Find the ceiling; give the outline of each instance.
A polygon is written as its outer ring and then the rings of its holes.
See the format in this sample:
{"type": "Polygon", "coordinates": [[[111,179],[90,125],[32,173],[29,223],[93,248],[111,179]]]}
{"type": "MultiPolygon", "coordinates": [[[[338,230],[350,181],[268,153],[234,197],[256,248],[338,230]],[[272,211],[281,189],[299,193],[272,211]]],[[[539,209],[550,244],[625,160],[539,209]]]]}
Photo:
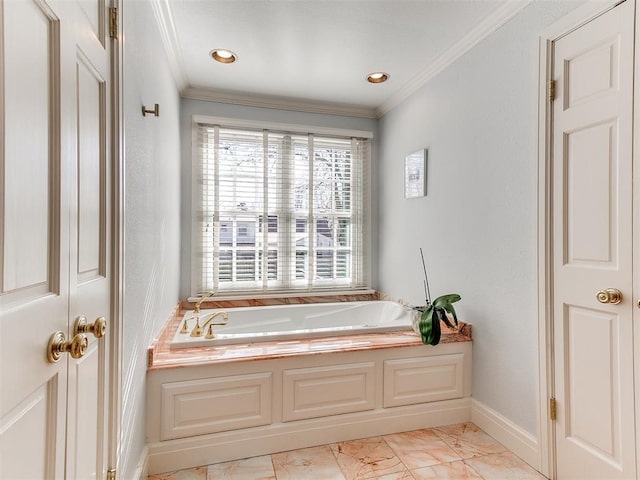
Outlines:
{"type": "Polygon", "coordinates": [[[303,110],[371,117],[382,115],[527,5],[529,0],[152,0],[177,83],[183,96],[263,106],[298,106],[303,110]],[[208,56],[213,48],[229,49],[238,55],[238,61],[232,64],[217,63],[208,56]],[[388,72],[390,80],[382,84],[369,84],[366,75],[376,71],[388,72]]]}

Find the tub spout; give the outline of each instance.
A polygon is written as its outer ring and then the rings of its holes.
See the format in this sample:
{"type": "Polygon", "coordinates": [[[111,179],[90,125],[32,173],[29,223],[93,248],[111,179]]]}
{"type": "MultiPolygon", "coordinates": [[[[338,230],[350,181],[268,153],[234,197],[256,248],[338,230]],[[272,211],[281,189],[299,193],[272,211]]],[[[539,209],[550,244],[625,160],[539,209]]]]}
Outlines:
{"type": "Polygon", "coordinates": [[[226,312],[215,312],[209,316],[205,322],[201,326],[197,318],[196,325],[191,332],[190,336],[195,337],[199,337],[203,335],[204,329],[208,327],[206,338],[210,339],[215,337],[213,330],[213,325],[226,325],[228,320],[228,316],[226,312]],[[213,322],[214,319],[219,316],[222,316],[224,320],[223,322],[213,322]]]}

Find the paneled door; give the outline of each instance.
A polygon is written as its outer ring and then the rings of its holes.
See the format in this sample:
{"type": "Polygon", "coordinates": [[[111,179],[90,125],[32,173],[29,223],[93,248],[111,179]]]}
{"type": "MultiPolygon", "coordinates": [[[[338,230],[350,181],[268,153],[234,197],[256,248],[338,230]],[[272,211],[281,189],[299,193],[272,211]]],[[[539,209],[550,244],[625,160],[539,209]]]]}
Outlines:
{"type": "Polygon", "coordinates": [[[109,359],[109,331],[102,319],[108,320],[110,309],[110,239],[109,114],[109,57],[108,6],[104,0],[0,0],[0,116],[3,120],[0,141],[0,479],[104,479],[106,474],[109,359]]]}
{"type": "Polygon", "coordinates": [[[557,419],[555,425],[557,479],[636,479],[634,424],[633,334],[632,329],[632,130],[634,1],[628,0],[555,41],[553,47],[553,76],[556,94],[552,107],[553,250],[553,346],[557,419]]]}

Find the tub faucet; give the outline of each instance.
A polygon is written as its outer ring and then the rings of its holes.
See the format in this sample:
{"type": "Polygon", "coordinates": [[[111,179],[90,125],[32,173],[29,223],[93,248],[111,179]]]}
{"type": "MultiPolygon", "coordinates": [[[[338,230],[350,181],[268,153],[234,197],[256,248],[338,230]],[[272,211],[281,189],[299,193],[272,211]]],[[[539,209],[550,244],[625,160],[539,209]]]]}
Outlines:
{"type": "Polygon", "coordinates": [[[204,330],[207,326],[209,327],[205,338],[210,339],[215,337],[213,330],[213,325],[226,325],[228,320],[228,313],[220,311],[211,314],[203,324],[201,327],[199,320],[196,316],[196,324],[190,334],[191,337],[202,337],[204,330]],[[225,321],[216,323],[212,321],[218,316],[222,316],[225,321]]]}
{"type": "Polygon", "coordinates": [[[198,299],[194,307],[193,315],[184,319],[180,332],[182,334],[186,334],[190,332],[188,325],[189,320],[196,319],[196,326],[199,322],[199,317],[201,304],[208,298],[216,294],[214,291],[206,291],[198,295],[198,299]]]}
{"type": "Polygon", "coordinates": [[[216,294],[215,293],[214,291],[207,291],[200,294],[199,299],[196,303],[194,309],[194,313],[198,314],[199,312],[200,314],[200,307],[203,302],[208,298],[216,294]]]}

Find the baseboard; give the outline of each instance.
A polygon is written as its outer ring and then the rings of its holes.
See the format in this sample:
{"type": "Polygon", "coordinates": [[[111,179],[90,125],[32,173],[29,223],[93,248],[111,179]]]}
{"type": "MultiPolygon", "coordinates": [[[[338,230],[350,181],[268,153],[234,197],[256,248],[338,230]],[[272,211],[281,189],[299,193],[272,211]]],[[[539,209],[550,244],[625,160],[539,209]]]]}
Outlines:
{"type": "Polygon", "coordinates": [[[324,418],[274,424],[267,426],[153,443],[149,444],[148,465],[149,473],[153,474],[215,463],[350,440],[399,432],[466,422],[471,420],[471,398],[462,398],[431,403],[382,409],[324,418]]]}
{"type": "Polygon", "coordinates": [[[497,412],[476,400],[472,398],[471,405],[471,421],[483,430],[501,443],[511,451],[538,471],[540,470],[540,464],[539,445],[535,437],[518,426],[497,412]]]}
{"type": "Polygon", "coordinates": [[[148,446],[145,446],[136,465],[137,465],[136,469],[132,478],[139,480],[146,480],[148,473],[148,468],[149,450],[148,446]]]}

